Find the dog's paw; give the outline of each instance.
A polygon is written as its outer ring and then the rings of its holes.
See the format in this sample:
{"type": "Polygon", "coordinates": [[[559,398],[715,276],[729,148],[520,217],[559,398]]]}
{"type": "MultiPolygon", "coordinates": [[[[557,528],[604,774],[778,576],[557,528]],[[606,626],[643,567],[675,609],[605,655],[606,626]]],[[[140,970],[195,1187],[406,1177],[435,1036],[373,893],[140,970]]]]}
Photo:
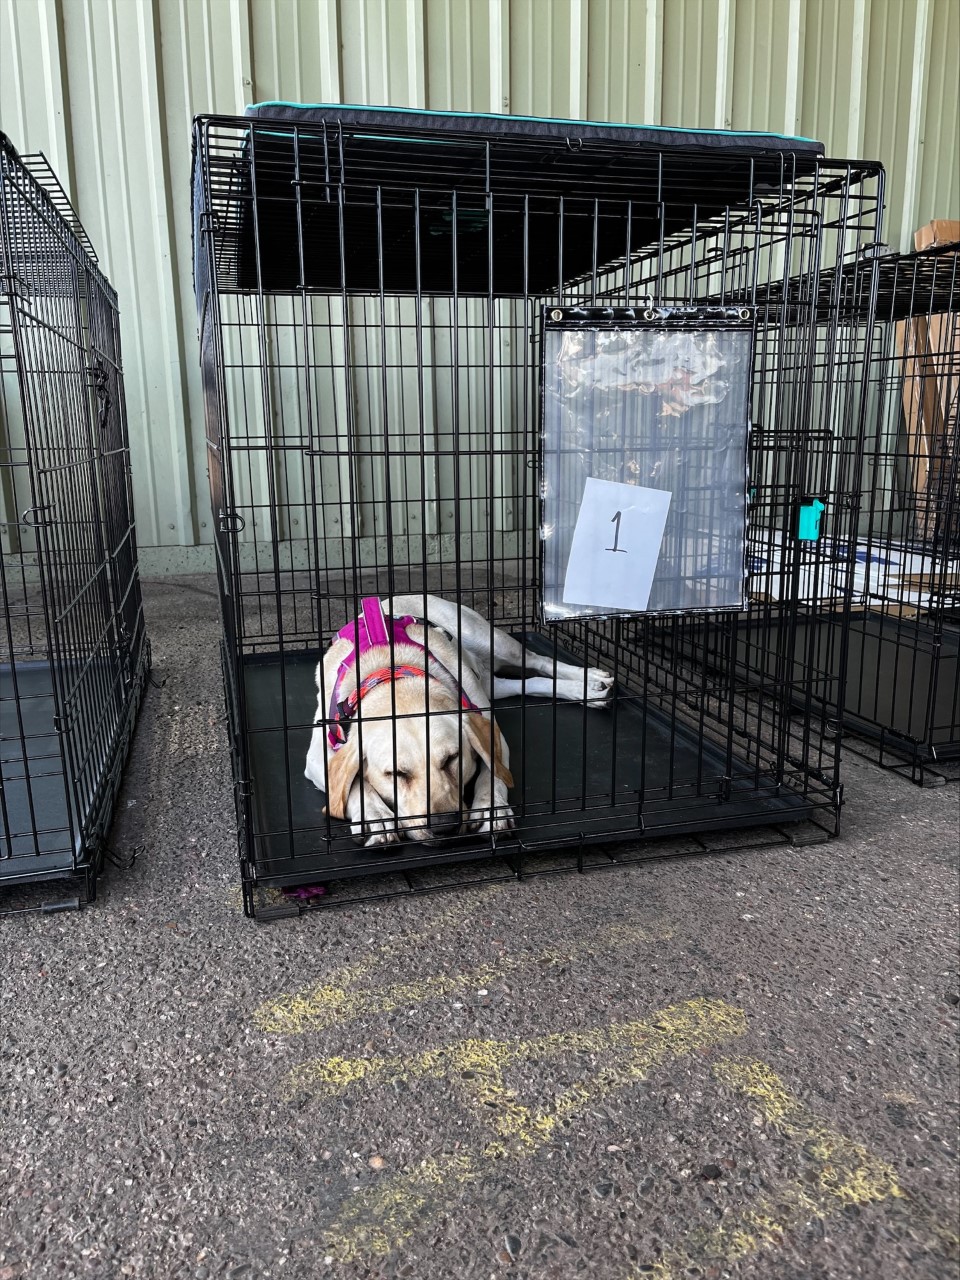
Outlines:
{"type": "Polygon", "coordinates": [[[479,808],[471,810],[467,828],[480,834],[510,831],[516,828],[516,822],[512,809],[508,806],[500,806],[492,810],[488,807],[479,808]]]}
{"type": "Polygon", "coordinates": [[[395,830],[385,830],[373,834],[366,840],[365,847],[368,848],[391,845],[400,843],[401,839],[400,833],[395,830]]]}
{"type": "Polygon", "coordinates": [[[375,820],[361,823],[355,822],[351,824],[351,832],[356,843],[368,848],[388,845],[401,842],[401,834],[394,825],[385,821],[375,820]]]}
{"type": "Polygon", "coordinates": [[[602,707],[610,701],[613,692],[614,676],[599,668],[591,668],[572,677],[564,679],[556,683],[556,697],[567,701],[585,703],[592,707],[602,707]]]}
{"type": "Polygon", "coordinates": [[[593,703],[605,703],[611,698],[614,684],[614,676],[601,668],[589,668],[586,674],[586,701],[593,703]]]}

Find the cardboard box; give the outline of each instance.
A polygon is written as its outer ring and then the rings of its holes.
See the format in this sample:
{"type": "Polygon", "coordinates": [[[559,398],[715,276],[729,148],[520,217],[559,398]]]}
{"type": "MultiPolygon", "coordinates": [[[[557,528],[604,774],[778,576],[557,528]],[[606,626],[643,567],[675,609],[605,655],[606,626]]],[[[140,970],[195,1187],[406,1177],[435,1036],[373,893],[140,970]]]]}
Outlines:
{"type": "Polygon", "coordinates": [[[906,460],[916,519],[916,534],[924,540],[960,537],[960,504],[954,491],[960,445],[960,425],[958,421],[960,376],[960,312],[927,315],[899,322],[896,327],[897,352],[900,358],[901,390],[907,449],[906,460]]]}
{"type": "Polygon", "coordinates": [[[937,219],[930,222],[916,231],[914,237],[915,247],[917,251],[952,243],[960,242],[960,221],[955,220],[937,219]]]}

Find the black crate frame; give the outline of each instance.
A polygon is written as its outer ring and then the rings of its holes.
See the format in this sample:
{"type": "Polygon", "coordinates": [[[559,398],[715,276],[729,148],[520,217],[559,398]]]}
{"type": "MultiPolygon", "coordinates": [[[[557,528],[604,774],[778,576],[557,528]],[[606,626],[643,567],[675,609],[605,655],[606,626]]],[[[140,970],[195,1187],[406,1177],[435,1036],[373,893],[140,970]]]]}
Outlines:
{"type": "MultiPolygon", "coordinates": [[[[852,536],[836,552],[847,562],[856,555],[844,695],[828,712],[850,748],[922,786],[960,780],[960,333],[960,244],[901,254],[881,250],[873,255],[870,269],[834,271],[821,278],[816,321],[821,332],[846,332],[846,340],[867,352],[864,459],[852,536]]],[[[780,618],[743,618],[716,624],[700,649],[687,634],[680,640],[683,655],[716,671],[734,664],[746,679],[770,668],[783,644],[780,618]]],[[[794,638],[799,651],[838,652],[836,632],[842,626],[828,582],[822,591],[806,593],[794,638]]],[[[771,290],[769,304],[782,305],[784,296],[771,290]]],[[[785,295],[802,286],[794,280],[785,295]]]]}
{"type": "Polygon", "coordinates": [[[52,169],[42,155],[20,156],[10,141],[0,133],[0,653],[3,778],[0,787],[0,911],[79,904],[93,899],[107,852],[108,832],[150,664],[140,590],[116,293],[99,266],[94,249],[52,169]],[[71,896],[51,900],[54,881],[71,896]],[[18,892],[39,885],[41,898],[18,892]]]}
{"type": "MultiPolygon", "coordinates": [[[[546,650],[612,668],[618,684],[611,719],[637,707],[736,767],[643,788],[605,830],[590,822],[588,796],[552,796],[550,832],[470,839],[449,852],[403,844],[400,853],[351,857],[334,823],[316,808],[311,848],[336,852],[333,860],[294,856],[300,745],[312,726],[314,704],[287,706],[286,660],[313,661],[367,592],[432,591],[480,608],[492,622],[525,635],[538,625],[538,498],[527,479],[498,490],[502,473],[536,468],[538,323],[543,307],[624,306],[659,316],[709,304],[755,316],[762,391],[775,406],[750,443],[768,481],[752,494],[751,531],[775,527],[790,571],[820,563],[819,548],[798,548],[794,520],[825,457],[842,473],[827,517],[839,532],[857,515],[844,504],[860,479],[865,418],[865,357],[860,351],[826,365],[816,347],[816,302],[831,269],[847,262],[859,281],[861,248],[878,240],[883,196],[881,165],[825,159],[819,146],[744,137],[707,137],[551,122],[453,122],[437,113],[399,113],[390,118],[346,108],[304,112],[280,106],[237,117],[199,117],[194,132],[195,271],[217,561],[224,626],[222,651],[246,913],[294,911],[326,899],[275,900],[307,880],[344,881],[331,901],[355,900],[345,882],[371,878],[374,896],[442,887],[447,881],[605,865],[674,849],[648,840],[666,834],[701,852],[704,832],[732,833],[762,822],[779,839],[837,832],[842,796],[838,742],[822,718],[842,686],[853,573],[841,583],[840,671],[807,670],[797,691],[785,666],[757,683],[732,670],[719,681],[703,659],[714,617],[648,616],[570,622],[548,628],[546,650]],[[474,433],[474,408],[457,379],[477,368],[493,407],[505,367],[519,374],[517,441],[493,425],[474,433]],[[264,825],[253,753],[257,735],[279,729],[286,795],[275,828],[264,825]],[[279,658],[279,701],[272,726],[252,723],[246,670],[279,658]],[[451,368],[456,438],[442,448],[424,385],[439,366],[451,368]],[[413,476],[454,463],[436,497],[450,503],[450,529],[426,530],[427,501],[413,476]],[[319,370],[333,379],[348,367],[366,369],[367,385],[327,395],[327,418],[344,415],[346,432],[320,421],[319,370]],[[809,430],[804,415],[822,410],[823,387],[844,406],[845,431],[839,442],[809,430]],[[356,422],[378,404],[401,422],[396,440],[356,422]],[[504,257],[493,231],[501,208],[523,240],[504,257]],[[389,514],[420,505],[425,519],[420,532],[394,531],[389,514]],[[552,236],[550,252],[528,253],[535,204],[552,236]],[[772,299],[771,281],[785,289],[799,270],[805,283],[786,307],[772,299]],[[694,635],[701,659],[678,663],[678,637],[694,635]],[[403,373],[414,374],[412,430],[404,421],[403,373]],[[372,226],[376,279],[357,249],[372,226]],[[513,362],[487,355],[506,334],[515,342],[513,362]],[[358,533],[354,517],[393,532],[389,538],[358,533]],[[335,502],[325,503],[320,474],[341,486],[335,502]],[[391,492],[391,463],[405,469],[399,499],[391,492]],[[769,797],[797,799],[797,810],[762,807],[769,797]],[[345,346],[355,339],[370,359],[350,361],[345,346]],[[713,808],[684,809],[684,793],[713,808]],[[471,511],[487,504],[478,536],[471,511]],[[328,254],[307,247],[308,226],[328,254]],[[511,518],[520,532],[514,542],[504,532],[511,518]],[[450,179],[467,149],[471,164],[450,179]],[[288,848],[285,862],[265,840],[288,848]],[[353,231],[354,201],[363,227],[353,231]]],[[[796,627],[796,600],[752,608],[796,627]]],[[[577,721],[583,744],[589,731],[586,712],[577,721]]],[[[550,749],[557,754],[556,703],[550,749]]],[[[521,700],[521,725],[533,700],[521,700]]]]}

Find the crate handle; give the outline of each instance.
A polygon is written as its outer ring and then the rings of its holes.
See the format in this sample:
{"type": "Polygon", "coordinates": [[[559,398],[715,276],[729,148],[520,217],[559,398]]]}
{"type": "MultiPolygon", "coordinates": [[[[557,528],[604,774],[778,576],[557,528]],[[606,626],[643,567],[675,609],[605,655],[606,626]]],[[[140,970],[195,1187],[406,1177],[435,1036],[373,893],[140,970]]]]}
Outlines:
{"type": "Polygon", "coordinates": [[[20,522],[29,528],[36,528],[44,526],[49,523],[49,520],[38,518],[40,513],[51,510],[48,506],[41,505],[26,509],[21,513],[20,522]],[[33,520],[34,515],[38,517],[33,520]]]}

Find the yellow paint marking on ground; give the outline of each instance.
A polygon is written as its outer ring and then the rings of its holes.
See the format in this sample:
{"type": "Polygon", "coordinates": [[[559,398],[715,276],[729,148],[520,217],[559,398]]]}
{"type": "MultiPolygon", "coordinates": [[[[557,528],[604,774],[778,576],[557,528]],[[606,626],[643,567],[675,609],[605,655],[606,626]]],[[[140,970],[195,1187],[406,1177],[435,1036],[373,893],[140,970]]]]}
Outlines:
{"type": "Polygon", "coordinates": [[[726,1268],[767,1248],[780,1245],[786,1233],[827,1214],[817,1196],[798,1184],[789,1183],[777,1193],[763,1196],[737,1214],[735,1222],[720,1226],[713,1230],[687,1233],[687,1248],[668,1250],[662,1259],[647,1270],[631,1272],[630,1280],[680,1280],[691,1269],[701,1269],[711,1263],[726,1268]]]}
{"type": "MultiPolygon", "coordinates": [[[[561,948],[550,948],[531,954],[509,955],[460,973],[436,975],[416,982],[392,984],[381,989],[351,991],[347,989],[368,973],[385,954],[381,952],[372,960],[341,970],[333,983],[315,985],[301,993],[285,994],[266,1002],[255,1011],[254,1020],[261,1030],[274,1034],[299,1034],[323,1029],[355,1017],[388,1012],[432,999],[472,992],[510,974],[534,965],[556,967],[599,949],[623,949],[669,938],[673,932],[669,927],[646,928],[620,925],[598,931],[578,944],[561,948]]],[[[435,924],[407,941],[420,941],[434,933],[439,925],[435,924]]]]}
{"type": "Polygon", "coordinates": [[[713,1070],[719,1080],[743,1094],[767,1122],[776,1126],[787,1138],[800,1144],[809,1161],[806,1167],[814,1176],[810,1183],[789,1182],[761,1196],[738,1212],[731,1220],[711,1230],[689,1233],[684,1249],[671,1250],[650,1270],[633,1272],[629,1280],[679,1280],[691,1268],[701,1268],[711,1262],[727,1268],[742,1259],[782,1243],[784,1236],[815,1219],[827,1219],[850,1205],[860,1206],[891,1200],[910,1200],[911,1216],[918,1218],[943,1247],[952,1248],[957,1239],[899,1187],[893,1166],[824,1122],[791,1093],[772,1069],[761,1062],[725,1060],[715,1064],[713,1070]]]}
{"type": "Polygon", "coordinates": [[[422,1161],[420,1165],[408,1172],[379,1180],[375,1186],[351,1197],[343,1207],[337,1221],[325,1234],[325,1246],[340,1262],[356,1261],[367,1255],[385,1256],[411,1235],[426,1211],[451,1190],[478,1179],[482,1174],[483,1162],[477,1155],[453,1153],[422,1161]]]}
{"type": "Polygon", "coordinates": [[[516,1103],[512,1092],[504,1087],[502,1074],[477,1070],[475,1079],[463,1082],[476,1087],[470,1091],[492,1119],[499,1141],[489,1146],[484,1153],[492,1157],[525,1155],[549,1139],[559,1124],[588,1105],[645,1077],[658,1062],[707,1047],[742,1034],[747,1027],[742,1010],[723,1002],[699,999],[665,1009],[649,1020],[616,1024],[592,1034],[572,1036],[565,1045],[559,1042],[567,1037],[549,1037],[532,1043],[532,1052],[536,1057],[571,1049],[602,1054],[612,1051],[614,1060],[562,1092],[547,1111],[535,1112],[516,1103]]]}
{"type": "Polygon", "coordinates": [[[854,1204],[859,1205],[902,1195],[892,1166],[820,1120],[791,1093],[772,1069],[762,1063],[727,1060],[714,1065],[714,1073],[720,1081],[744,1094],[767,1121],[776,1125],[786,1136],[803,1143],[806,1154],[822,1165],[821,1187],[827,1195],[835,1197],[841,1205],[854,1204]]]}
{"type": "Polygon", "coordinates": [[[817,1186],[808,1188],[790,1181],[774,1192],[764,1195],[738,1213],[734,1222],[721,1225],[711,1231],[690,1232],[687,1236],[687,1246],[683,1249],[670,1250],[651,1270],[631,1273],[630,1280],[682,1280],[689,1269],[702,1268],[712,1263],[726,1269],[745,1259],[770,1248],[782,1246],[785,1236],[804,1227],[813,1220],[830,1218],[841,1207],[817,1186]]]}
{"type": "Polygon", "coordinates": [[[407,1057],[359,1059],[331,1058],[303,1066],[293,1074],[293,1087],[331,1095],[362,1080],[384,1083],[399,1079],[448,1078],[465,1091],[467,1100],[492,1128],[495,1138],[475,1154],[458,1154],[431,1160],[351,1198],[327,1234],[327,1247],[345,1262],[369,1253],[387,1254],[412,1233],[428,1205],[442,1198],[442,1191],[480,1178],[494,1159],[526,1157],[550,1139],[560,1122],[591,1102],[643,1078],[660,1063],[741,1035],[746,1027],[743,1011],[722,1001],[698,998],[660,1011],[649,1018],[581,1032],[556,1033],[526,1041],[467,1040],[447,1047],[407,1057]],[[608,1058],[591,1076],[563,1092],[552,1107],[541,1112],[522,1104],[503,1080],[507,1065],[532,1058],[585,1052],[608,1058]]]}
{"type": "Polygon", "coordinates": [[[363,993],[350,992],[349,988],[373,971],[384,961],[415,946],[435,939],[436,933],[475,914],[478,906],[478,898],[485,899],[498,890],[500,886],[477,889],[473,895],[436,914],[424,928],[402,936],[372,951],[362,959],[337,971],[328,982],[318,983],[300,992],[282,994],[267,1001],[254,1012],[253,1019],[262,1031],[272,1034],[300,1034],[308,1030],[321,1029],[365,1012],[363,993]]]}
{"type": "Polygon", "coordinates": [[[304,1062],[287,1077],[291,1095],[303,1091],[318,1094],[330,1094],[358,1081],[378,1077],[381,1083],[422,1078],[460,1077],[470,1084],[470,1074],[484,1082],[513,1062],[567,1053],[601,1053],[612,1050],[643,1055],[649,1046],[656,1046],[658,1053],[684,1052],[742,1034],[746,1027],[743,1011],[720,1000],[694,999],[660,1011],[652,1018],[580,1031],[553,1033],[527,1040],[466,1039],[440,1048],[409,1055],[347,1059],[338,1056],[304,1062]]]}

